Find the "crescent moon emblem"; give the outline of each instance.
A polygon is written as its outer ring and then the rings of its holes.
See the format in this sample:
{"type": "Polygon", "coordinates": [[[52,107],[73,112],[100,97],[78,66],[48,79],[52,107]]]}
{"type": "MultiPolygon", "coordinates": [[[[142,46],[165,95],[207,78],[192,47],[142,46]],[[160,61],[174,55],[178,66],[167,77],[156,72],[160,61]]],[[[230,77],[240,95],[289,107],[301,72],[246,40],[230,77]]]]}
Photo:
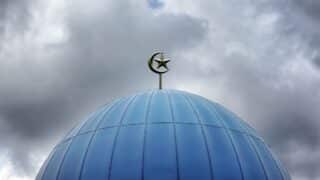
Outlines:
{"type": "Polygon", "coordinates": [[[155,73],[160,74],[162,74],[167,72],[170,70],[166,69],[165,71],[160,71],[156,69],[152,66],[156,56],[157,56],[163,52],[157,52],[153,54],[150,58],[148,62],[149,69],[155,73]]]}

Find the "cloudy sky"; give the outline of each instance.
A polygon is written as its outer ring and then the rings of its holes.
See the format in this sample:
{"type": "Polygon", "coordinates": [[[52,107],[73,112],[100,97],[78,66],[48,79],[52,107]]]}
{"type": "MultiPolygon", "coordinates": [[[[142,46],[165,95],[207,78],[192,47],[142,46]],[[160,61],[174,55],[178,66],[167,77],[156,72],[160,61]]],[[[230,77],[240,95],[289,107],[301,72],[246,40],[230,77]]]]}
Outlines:
{"type": "Polygon", "coordinates": [[[85,119],[88,113],[117,98],[157,87],[157,77],[147,69],[147,59],[155,51],[164,50],[172,60],[170,64],[171,71],[165,75],[164,84],[166,88],[185,90],[199,94],[222,104],[247,121],[258,130],[289,170],[293,180],[320,180],[320,174],[320,1],[314,0],[186,0],[182,1],[174,0],[108,0],[45,0],[0,0],[0,180],[30,180],[34,178],[40,166],[52,148],[71,127],[85,119]]]}

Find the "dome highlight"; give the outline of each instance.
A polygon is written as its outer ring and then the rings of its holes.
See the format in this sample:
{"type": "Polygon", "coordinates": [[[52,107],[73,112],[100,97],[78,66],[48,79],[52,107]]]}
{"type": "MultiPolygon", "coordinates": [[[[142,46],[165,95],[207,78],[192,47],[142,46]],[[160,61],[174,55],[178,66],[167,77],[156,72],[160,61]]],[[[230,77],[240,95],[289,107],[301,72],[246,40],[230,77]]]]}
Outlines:
{"type": "Polygon", "coordinates": [[[53,150],[41,168],[36,179],[41,180],[152,180],[207,180],[211,179],[218,180],[290,180],[290,176],[280,162],[271,152],[263,140],[252,127],[231,112],[220,105],[197,95],[175,90],[154,90],[119,99],[110,104],[103,107],[93,114],[85,121],[71,130],[65,137],[53,150]]]}

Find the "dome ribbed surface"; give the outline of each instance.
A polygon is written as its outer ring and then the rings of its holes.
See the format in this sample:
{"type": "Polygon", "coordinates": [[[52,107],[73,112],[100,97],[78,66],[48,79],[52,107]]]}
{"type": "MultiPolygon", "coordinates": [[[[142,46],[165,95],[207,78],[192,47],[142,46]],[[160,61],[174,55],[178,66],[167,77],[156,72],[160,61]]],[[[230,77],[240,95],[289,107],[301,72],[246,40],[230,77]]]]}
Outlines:
{"type": "Polygon", "coordinates": [[[37,180],[210,180],[290,180],[289,174],[257,134],[254,129],[235,115],[218,104],[196,95],[181,91],[171,90],[155,90],[120,99],[109,105],[104,106],[94,113],[85,121],[70,131],[67,135],[53,150],[38,173],[37,180]]]}

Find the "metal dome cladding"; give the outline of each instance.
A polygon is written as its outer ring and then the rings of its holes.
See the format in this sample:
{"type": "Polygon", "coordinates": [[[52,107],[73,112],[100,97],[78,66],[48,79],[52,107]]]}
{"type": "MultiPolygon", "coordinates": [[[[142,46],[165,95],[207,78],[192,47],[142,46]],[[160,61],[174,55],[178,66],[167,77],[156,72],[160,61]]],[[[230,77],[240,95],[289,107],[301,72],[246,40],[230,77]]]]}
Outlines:
{"type": "Polygon", "coordinates": [[[196,95],[181,91],[171,90],[155,90],[119,99],[110,104],[103,107],[93,114],[85,121],[70,131],[67,135],[53,150],[38,173],[37,180],[210,180],[289,180],[290,177],[286,170],[272,153],[259,135],[250,126],[235,115],[218,104],[196,95]]]}

